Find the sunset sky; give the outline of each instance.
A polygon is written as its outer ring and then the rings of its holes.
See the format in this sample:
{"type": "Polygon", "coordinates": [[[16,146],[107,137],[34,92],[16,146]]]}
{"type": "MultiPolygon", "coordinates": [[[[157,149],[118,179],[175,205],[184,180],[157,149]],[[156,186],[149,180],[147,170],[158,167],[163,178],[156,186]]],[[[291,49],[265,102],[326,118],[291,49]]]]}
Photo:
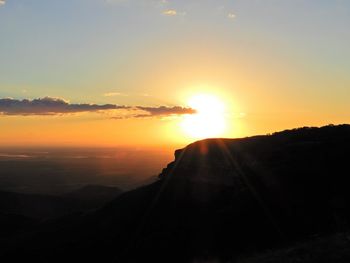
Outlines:
{"type": "Polygon", "coordinates": [[[344,0],[71,0],[59,1],[37,0],[0,0],[0,146],[142,146],[183,145],[205,137],[241,137],[303,126],[350,123],[350,1],[344,0]]]}

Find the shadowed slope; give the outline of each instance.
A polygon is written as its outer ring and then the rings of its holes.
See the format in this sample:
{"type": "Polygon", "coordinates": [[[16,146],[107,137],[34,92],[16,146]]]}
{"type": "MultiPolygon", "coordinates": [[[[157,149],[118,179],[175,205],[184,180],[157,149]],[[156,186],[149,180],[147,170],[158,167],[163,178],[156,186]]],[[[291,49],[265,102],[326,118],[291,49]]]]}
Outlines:
{"type": "Polygon", "coordinates": [[[59,262],[66,259],[75,260],[101,260],[105,262],[189,262],[195,260],[233,260],[237,255],[274,247],[306,238],[315,234],[326,234],[347,229],[350,218],[349,209],[350,205],[348,157],[350,153],[350,125],[318,128],[305,128],[277,133],[270,136],[262,136],[240,139],[212,139],[197,142],[175,152],[175,161],[169,164],[163,171],[158,182],[123,194],[103,208],[90,215],[66,220],[60,220],[44,226],[30,237],[26,237],[13,251],[21,251],[21,255],[32,255],[35,247],[37,259],[50,258],[49,262],[59,262]],[[28,245],[28,240],[37,240],[34,244],[28,245]]]}

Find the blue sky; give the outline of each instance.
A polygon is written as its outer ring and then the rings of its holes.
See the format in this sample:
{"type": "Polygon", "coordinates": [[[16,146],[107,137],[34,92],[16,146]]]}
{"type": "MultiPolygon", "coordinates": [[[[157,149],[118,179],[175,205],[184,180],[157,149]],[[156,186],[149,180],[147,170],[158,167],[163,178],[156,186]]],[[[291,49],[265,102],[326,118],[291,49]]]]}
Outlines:
{"type": "MultiPolygon", "coordinates": [[[[107,78],[111,67],[116,68],[123,76],[134,73],[127,68],[134,67],[135,75],[140,61],[135,60],[134,55],[144,52],[156,52],[154,49],[180,41],[203,43],[207,38],[222,43],[237,45],[241,52],[254,52],[260,47],[262,52],[274,50],[284,56],[299,56],[305,65],[312,67],[314,63],[319,70],[328,70],[340,75],[347,73],[350,67],[350,34],[348,29],[350,24],[350,2],[338,0],[295,0],[291,1],[275,0],[244,0],[221,1],[198,0],[176,1],[128,0],[122,1],[86,0],[53,1],[41,0],[8,0],[0,8],[0,85],[2,96],[21,97],[24,90],[32,96],[53,95],[63,95],[78,98],[78,93],[73,89],[86,89],[90,91],[97,89],[99,78],[107,78]],[[178,14],[171,17],[161,13],[168,10],[175,10],[178,14]],[[228,14],[235,14],[233,19],[228,18],[228,14]]],[[[117,90],[139,89],[142,93],[142,87],[135,88],[130,81],[124,81],[117,90]]]]}

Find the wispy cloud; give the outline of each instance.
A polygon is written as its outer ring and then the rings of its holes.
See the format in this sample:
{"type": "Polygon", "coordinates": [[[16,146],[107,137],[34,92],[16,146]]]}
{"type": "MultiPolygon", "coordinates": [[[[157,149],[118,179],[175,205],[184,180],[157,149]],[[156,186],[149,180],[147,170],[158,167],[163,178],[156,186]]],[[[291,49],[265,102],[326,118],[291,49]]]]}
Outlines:
{"type": "Polygon", "coordinates": [[[19,100],[10,98],[6,98],[0,99],[0,114],[5,115],[51,115],[64,114],[84,112],[94,112],[108,110],[124,109],[129,107],[119,105],[109,104],[97,105],[99,104],[73,104],[61,98],[45,97],[44,98],[34,99],[33,100],[27,99],[19,100]]]}
{"type": "Polygon", "coordinates": [[[127,94],[118,92],[107,92],[109,93],[104,93],[103,96],[108,97],[123,96],[128,96],[127,94]]]}
{"type": "Polygon", "coordinates": [[[236,17],[236,16],[233,12],[229,12],[231,13],[228,13],[227,17],[230,19],[235,19],[236,17]]]}
{"type": "Polygon", "coordinates": [[[0,6],[1,6],[5,5],[6,1],[4,0],[0,0],[0,6]]]}
{"type": "Polygon", "coordinates": [[[143,111],[147,113],[145,114],[140,114],[133,116],[137,118],[144,117],[152,117],[167,116],[176,115],[195,114],[196,112],[197,111],[191,108],[190,108],[178,106],[169,107],[165,106],[153,107],[145,107],[139,106],[136,108],[143,111]]]}
{"type": "Polygon", "coordinates": [[[177,11],[174,9],[167,9],[169,10],[165,10],[161,13],[164,15],[169,16],[176,16],[177,15],[177,11]]]}
{"type": "Polygon", "coordinates": [[[102,113],[108,111],[112,111],[113,119],[140,118],[172,116],[177,115],[194,114],[196,110],[180,106],[159,106],[155,107],[135,106],[130,106],[111,104],[90,104],[86,103],[82,104],[75,104],[61,98],[45,97],[44,98],[32,99],[25,99],[21,100],[9,98],[4,98],[0,99],[0,115],[22,116],[49,115],[61,115],[78,113],[89,112],[98,112],[102,113]]]}
{"type": "MultiPolygon", "coordinates": [[[[122,6],[135,7],[152,7],[158,10],[161,15],[171,17],[183,17],[195,13],[199,13],[194,8],[192,1],[185,1],[163,0],[104,0],[105,3],[110,4],[114,4],[122,6]]],[[[205,8],[211,8],[211,15],[219,15],[230,20],[235,20],[236,16],[235,12],[232,12],[232,4],[224,3],[228,1],[210,1],[210,3],[206,3],[205,8]]],[[[207,12],[203,12],[203,15],[207,15],[207,12]]]]}

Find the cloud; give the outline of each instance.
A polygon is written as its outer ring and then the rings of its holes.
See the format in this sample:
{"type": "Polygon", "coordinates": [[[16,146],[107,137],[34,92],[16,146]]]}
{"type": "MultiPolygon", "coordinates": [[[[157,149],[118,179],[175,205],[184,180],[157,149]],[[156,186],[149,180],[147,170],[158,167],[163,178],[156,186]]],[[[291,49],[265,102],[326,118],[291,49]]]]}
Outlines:
{"type": "Polygon", "coordinates": [[[165,10],[161,13],[164,15],[169,16],[176,16],[177,15],[177,11],[174,9],[167,9],[169,10],[165,10]]]}
{"type": "Polygon", "coordinates": [[[173,107],[165,106],[152,107],[138,106],[130,106],[111,104],[75,104],[61,98],[47,97],[34,99],[25,99],[21,100],[10,98],[0,98],[0,115],[25,116],[48,115],[61,115],[88,112],[100,112],[113,111],[113,119],[141,118],[158,117],[181,115],[190,114],[197,112],[193,109],[180,106],[171,106],[173,107]],[[114,110],[121,110],[117,112],[114,110]]]}
{"type": "Polygon", "coordinates": [[[233,13],[231,12],[226,16],[230,19],[235,19],[236,17],[237,16],[233,13]]]}
{"type": "Polygon", "coordinates": [[[95,104],[72,104],[65,100],[60,98],[44,97],[45,98],[32,99],[34,100],[27,99],[19,100],[10,98],[6,98],[0,99],[0,114],[5,115],[53,115],[74,113],[85,112],[93,112],[109,110],[124,109],[129,107],[110,104],[99,105],[95,104]]]}
{"type": "Polygon", "coordinates": [[[123,93],[117,92],[107,92],[109,93],[104,93],[103,96],[107,97],[122,96],[128,96],[128,95],[123,93]]]}
{"type": "Polygon", "coordinates": [[[4,0],[0,0],[0,6],[1,6],[5,5],[6,1],[4,0]]]}
{"type": "Polygon", "coordinates": [[[187,15],[187,12],[183,11],[181,11],[181,12],[171,6],[173,6],[170,1],[166,0],[104,0],[104,3],[111,5],[122,6],[126,6],[130,7],[134,6],[141,7],[149,7],[154,8],[159,10],[162,15],[167,16],[178,16],[182,17],[187,15]]]}
{"type": "Polygon", "coordinates": [[[147,113],[145,114],[140,114],[133,116],[138,118],[143,117],[147,117],[166,116],[176,115],[195,114],[196,112],[197,111],[193,109],[180,106],[166,107],[168,106],[150,107],[145,107],[139,106],[136,108],[143,111],[147,113]]]}

